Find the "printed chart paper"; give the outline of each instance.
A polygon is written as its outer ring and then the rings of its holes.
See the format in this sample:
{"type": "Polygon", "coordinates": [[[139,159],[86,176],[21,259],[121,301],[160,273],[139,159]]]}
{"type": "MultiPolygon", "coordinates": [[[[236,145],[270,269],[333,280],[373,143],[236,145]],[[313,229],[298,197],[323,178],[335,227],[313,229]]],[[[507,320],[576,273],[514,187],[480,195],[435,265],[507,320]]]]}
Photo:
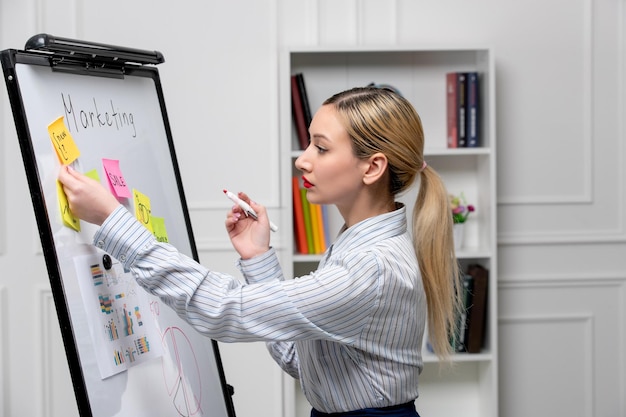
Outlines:
{"type": "Polygon", "coordinates": [[[137,284],[131,274],[124,272],[123,267],[119,262],[107,255],[88,255],[74,258],[77,275],[90,326],[102,380],[148,360],[161,357],[163,353],[160,333],[151,311],[148,297],[144,290],[137,284]]]}

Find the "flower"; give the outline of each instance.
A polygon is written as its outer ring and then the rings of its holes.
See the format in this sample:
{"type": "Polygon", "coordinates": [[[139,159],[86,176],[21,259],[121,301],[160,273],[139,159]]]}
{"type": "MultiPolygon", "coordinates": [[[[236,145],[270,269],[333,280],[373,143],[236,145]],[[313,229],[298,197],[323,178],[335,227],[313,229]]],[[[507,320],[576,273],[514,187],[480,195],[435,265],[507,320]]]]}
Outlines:
{"type": "Polygon", "coordinates": [[[470,213],[475,211],[475,206],[467,204],[464,193],[463,192],[458,196],[451,194],[449,195],[451,211],[452,211],[453,223],[464,223],[467,219],[470,213]]]}

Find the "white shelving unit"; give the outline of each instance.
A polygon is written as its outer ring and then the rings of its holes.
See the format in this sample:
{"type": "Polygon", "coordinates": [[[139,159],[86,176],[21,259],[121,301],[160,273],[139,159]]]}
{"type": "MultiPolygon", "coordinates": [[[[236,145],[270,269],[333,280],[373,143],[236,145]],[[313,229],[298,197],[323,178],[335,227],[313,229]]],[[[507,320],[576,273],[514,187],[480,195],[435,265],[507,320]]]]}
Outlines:
{"type": "MultiPolygon", "coordinates": [[[[367,48],[361,47],[333,48],[306,47],[289,49],[281,55],[280,70],[280,125],[282,161],[282,194],[284,207],[291,207],[291,177],[297,174],[293,165],[300,151],[292,119],[290,91],[290,75],[300,72],[304,74],[307,92],[312,112],[316,110],[326,98],[337,92],[356,86],[364,86],[372,82],[393,85],[414,105],[421,117],[425,132],[425,159],[444,179],[449,192],[457,194],[462,191],[476,210],[467,220],[464,246],[456,253],[463,268],[470,263],[479,263],[489,270],[488,300],[485,347],[479,354],[455,354],[452,367],[441,367],[435,356],[424,351],[425,368],[420,379],[420,397],[417,401],[418,412],[429,417],[460,415],[468,417],[496,417],[498,412],[497,297],[496,189],[495,86],[494,60],[491,50],[485,47],[413,47],[367,48]],[[448,149],[446,139],[446,110],[445,73],[454,71],[478,71],[480,75],[481,141],[478,148],[448,149]]],[[[283,265],[286,276],[298,276],[315,269],[321,256],[296,255],[293,237],[287,240],[286,255],[283,265]]],[[[294,383],[285,383],[286,410],[292,409],[295,415],[304,417],[310,408],[294,383]]],[[[412,208],[417,191],[417,186],[400,198],[412,208]]],[[[337,212],[331,216],[331,233],[337,232],[342,222],[337,212]]]]}

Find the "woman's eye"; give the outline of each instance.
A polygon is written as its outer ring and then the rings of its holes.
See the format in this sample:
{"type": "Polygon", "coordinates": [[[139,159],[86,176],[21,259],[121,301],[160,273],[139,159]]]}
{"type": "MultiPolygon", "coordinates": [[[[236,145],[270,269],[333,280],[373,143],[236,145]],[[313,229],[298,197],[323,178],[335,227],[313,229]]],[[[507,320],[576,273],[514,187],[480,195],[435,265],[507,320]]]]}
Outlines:
{"type": "Polygon", "coordinates": [[[316,147],[318,151],[318,153],[324,153],[328,150],[320,146],[316,145],[316,147]]]}

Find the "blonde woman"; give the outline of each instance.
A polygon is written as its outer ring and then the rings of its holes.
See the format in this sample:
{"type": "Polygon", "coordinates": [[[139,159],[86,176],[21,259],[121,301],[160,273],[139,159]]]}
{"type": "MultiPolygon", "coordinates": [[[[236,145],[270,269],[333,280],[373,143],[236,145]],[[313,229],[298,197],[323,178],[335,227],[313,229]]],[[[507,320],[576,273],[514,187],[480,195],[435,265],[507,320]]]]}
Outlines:
{"type": "Polygon", "coordinates": [[[314,272],[296,279],[285,279],[270,241],[269,221],[264,207],[239,194],[258,213],[258,221],[246,216],[237,205],[227,215],[225,225],[233,245],[241,257],[239,267],[247,282],[208,269],[156,240],[102,185],[66,167],[59,172],[72,212],[86,221],[101,225],[93,240],[116,259],[125,259],[124,266],[135,274],[138,284],[159,297],[198,330],[219,342],[266,341],[271,356],[287,373],[300,380],[305,395],[312,406],[311,416],[418,416],[414,402],[418,395],[418,379],[423,366],[421,349],[426,320],[435,352],[444,360],[450,353],[450,337],[455,333],[455,317],[459,304],[458,270],[452,243],[452,223],[447,192],[437,173],[423,161],[424,136],[419,116],[407,100],[387,89],[365,87],[342,92],[326,100],[310,123],[311,144],[296,161],[311,204],[335,204],[346,223],[314,272]],[[407,229],[407,208],[396,200],[397,195],[408,189],[418,177],[420,188],[413,210],[413,231],[407,229]]]}

